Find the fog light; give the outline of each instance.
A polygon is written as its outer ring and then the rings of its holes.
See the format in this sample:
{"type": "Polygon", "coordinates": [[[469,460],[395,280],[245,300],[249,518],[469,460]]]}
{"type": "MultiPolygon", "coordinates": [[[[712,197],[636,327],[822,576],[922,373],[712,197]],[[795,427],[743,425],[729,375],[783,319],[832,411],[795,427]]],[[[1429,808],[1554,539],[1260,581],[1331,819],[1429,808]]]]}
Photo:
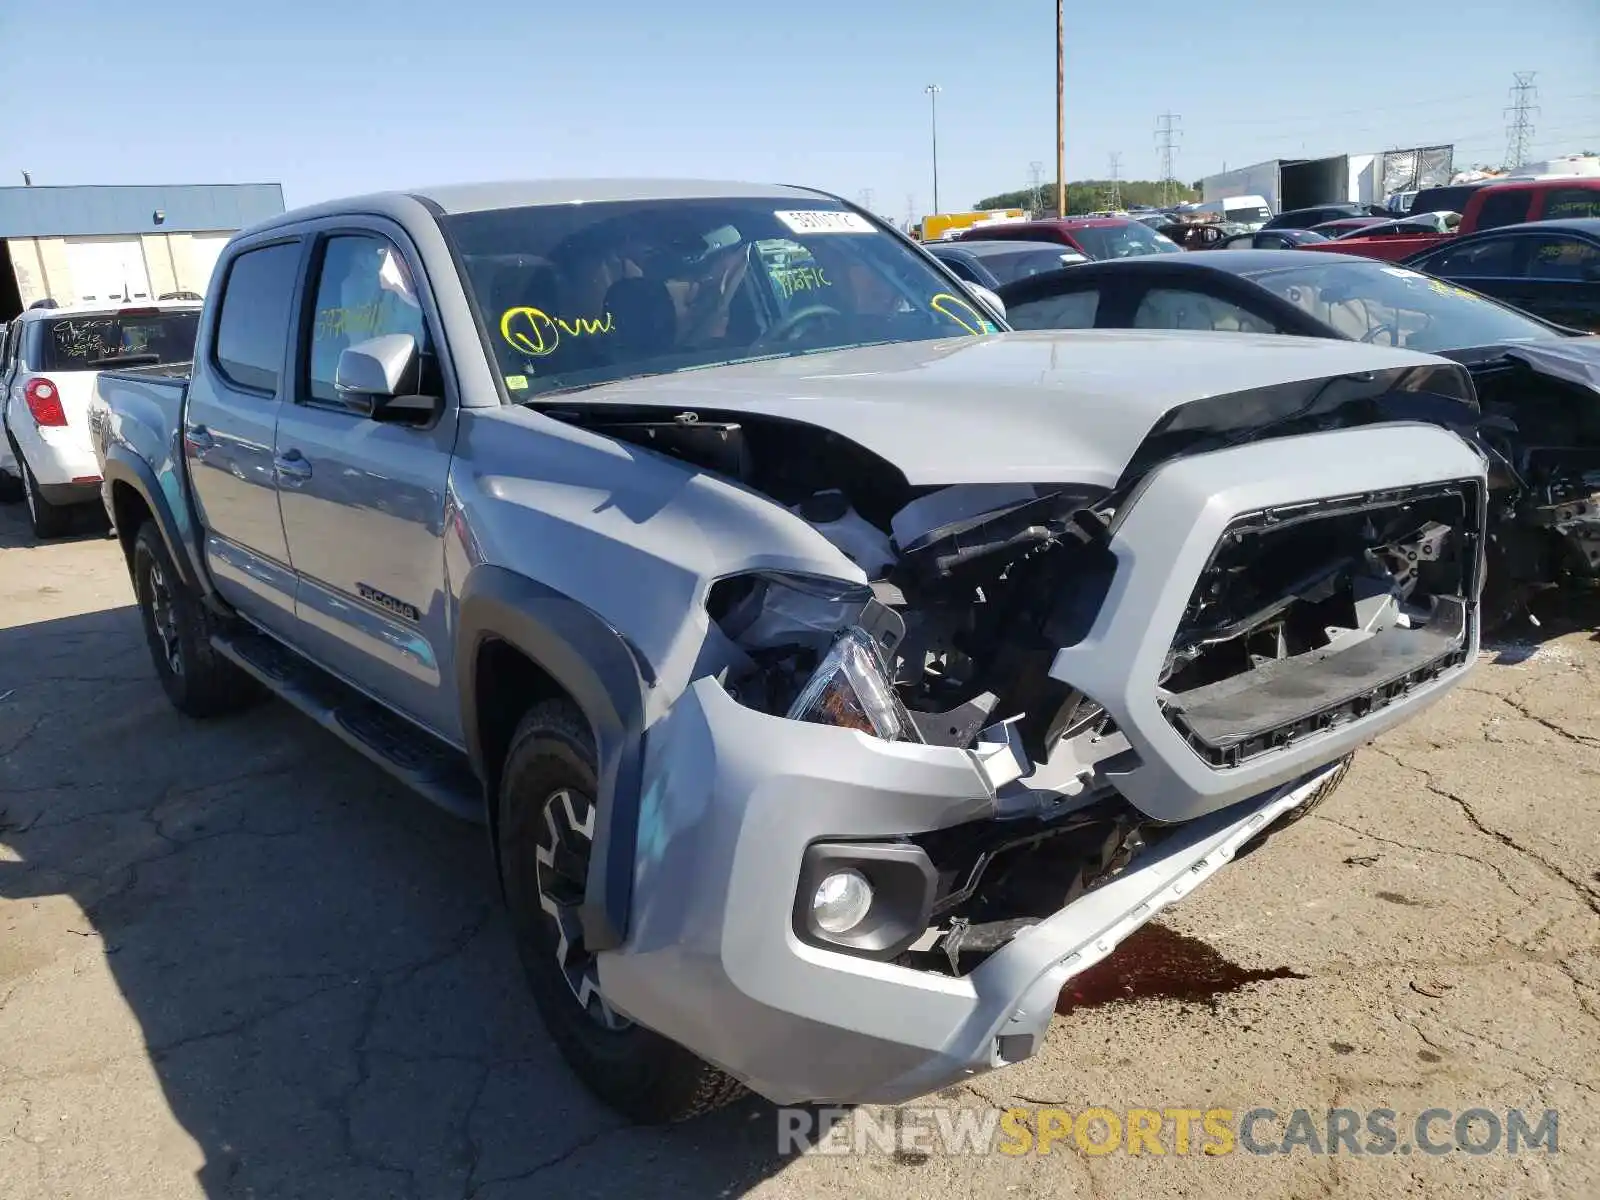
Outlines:
{"type": "Polygon", "coordinates": [[[812,904],[813,915],[817,928],[827,933],[837,935],[845,933],[860,923],[867,915],[873,900],[872,888],[865,877],[858,871],[849,868],[826,875],[814,894],[812,904]]]}

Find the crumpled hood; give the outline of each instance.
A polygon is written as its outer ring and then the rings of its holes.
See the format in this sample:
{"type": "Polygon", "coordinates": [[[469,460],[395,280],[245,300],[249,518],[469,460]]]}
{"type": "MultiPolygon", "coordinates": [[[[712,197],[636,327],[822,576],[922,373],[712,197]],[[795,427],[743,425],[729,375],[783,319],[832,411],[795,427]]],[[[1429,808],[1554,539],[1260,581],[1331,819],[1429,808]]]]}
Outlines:
{"type": "Polygon", "coordinates": [[[1503,348],[1506,355],[1524,362],[1537,372],[1572,383],[1600,394],[1600,334],[1580,337],[1552,339],[1533,342],[1508,344],[1503,348]]]}
{"type": "Polygon", "coordinates": [[[1442,365],[1442,359],[1413,352],[1328,339],[1177,331],[1090,330],[1021,332],[993,336],[891,344],[652,376],[595,387],[547,401],[549,407],[640,406],[759,415],[795,420],[836,432],[897,466],[912,485],[1019,482],[1073,482],[1111,488],[1151,428],[1170,410],[1206,397],[1360,372],[1442,365]]]}

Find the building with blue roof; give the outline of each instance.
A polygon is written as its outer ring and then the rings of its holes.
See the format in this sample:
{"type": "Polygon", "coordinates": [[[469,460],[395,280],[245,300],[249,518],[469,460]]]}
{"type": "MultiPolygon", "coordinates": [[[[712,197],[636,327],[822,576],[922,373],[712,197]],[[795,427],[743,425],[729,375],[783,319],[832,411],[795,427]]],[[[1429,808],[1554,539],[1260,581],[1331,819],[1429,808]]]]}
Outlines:
{"type": "Polygon", "coordinates": [[[238,230],[285,211],[280,183],[242,184],[38,186],[0,187],[0,323],[38,300],[51,299],[62,305],[118,299],[152,299],[179,291],[204,295],[222,245],[238,230]]]}

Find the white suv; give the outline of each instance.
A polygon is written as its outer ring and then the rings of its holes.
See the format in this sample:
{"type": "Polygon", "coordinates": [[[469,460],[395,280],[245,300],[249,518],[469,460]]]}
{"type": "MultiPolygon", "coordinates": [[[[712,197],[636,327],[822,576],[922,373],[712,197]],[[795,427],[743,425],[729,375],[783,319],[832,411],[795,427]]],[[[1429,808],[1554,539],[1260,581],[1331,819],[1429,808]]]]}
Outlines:
{"type": "Polygon", "coordinates": [[[0,345],[0,418],[5,436],[0,456],[0,489],[25,497],[34,534],[42,539],[61,535],[70,527],[74,506],[99,504],[100,472],[92,451],[87,416],[96,376],[101,369],[187,363],[192,357],[201,306],[190,300],[58,307],[43,304],[27,309],[6,326],[0,345]]]}

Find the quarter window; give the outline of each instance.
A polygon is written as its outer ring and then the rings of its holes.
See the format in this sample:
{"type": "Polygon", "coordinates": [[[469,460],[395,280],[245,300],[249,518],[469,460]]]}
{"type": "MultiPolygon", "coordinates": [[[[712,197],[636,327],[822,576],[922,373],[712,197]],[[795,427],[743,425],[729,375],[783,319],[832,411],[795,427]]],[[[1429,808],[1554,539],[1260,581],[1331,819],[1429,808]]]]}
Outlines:
{"type": "Polygon", "coordinates": [[[1017,330],[1069,329],[1094,328],[1099,298],[1098,289],[1085,289],[1044,297],[1040,299],[1008,306],[1008,322],[1017,330]]]}
{"type": "Polygon", "coordinates": [[[408,334],[416,339],[419,349],[426,349],[425,324],[413,279],[399,251],[385,238],[367,235],[339,235],[326,240],[312,318],[309,364],[309,396],[316,401],[339,402],[335,381],[338,359],[344,349],[372,338],[394,334],[408,334]]]}
{"type": "Polygon", "coordinates": [[[291,300],[299,264],[300,244],[282,243],[244,252],[235,258],[228,269],[217,326],[215,356],[222,375],[235,385],[272,392],[276,391],[289,332],[291,300]]]}

